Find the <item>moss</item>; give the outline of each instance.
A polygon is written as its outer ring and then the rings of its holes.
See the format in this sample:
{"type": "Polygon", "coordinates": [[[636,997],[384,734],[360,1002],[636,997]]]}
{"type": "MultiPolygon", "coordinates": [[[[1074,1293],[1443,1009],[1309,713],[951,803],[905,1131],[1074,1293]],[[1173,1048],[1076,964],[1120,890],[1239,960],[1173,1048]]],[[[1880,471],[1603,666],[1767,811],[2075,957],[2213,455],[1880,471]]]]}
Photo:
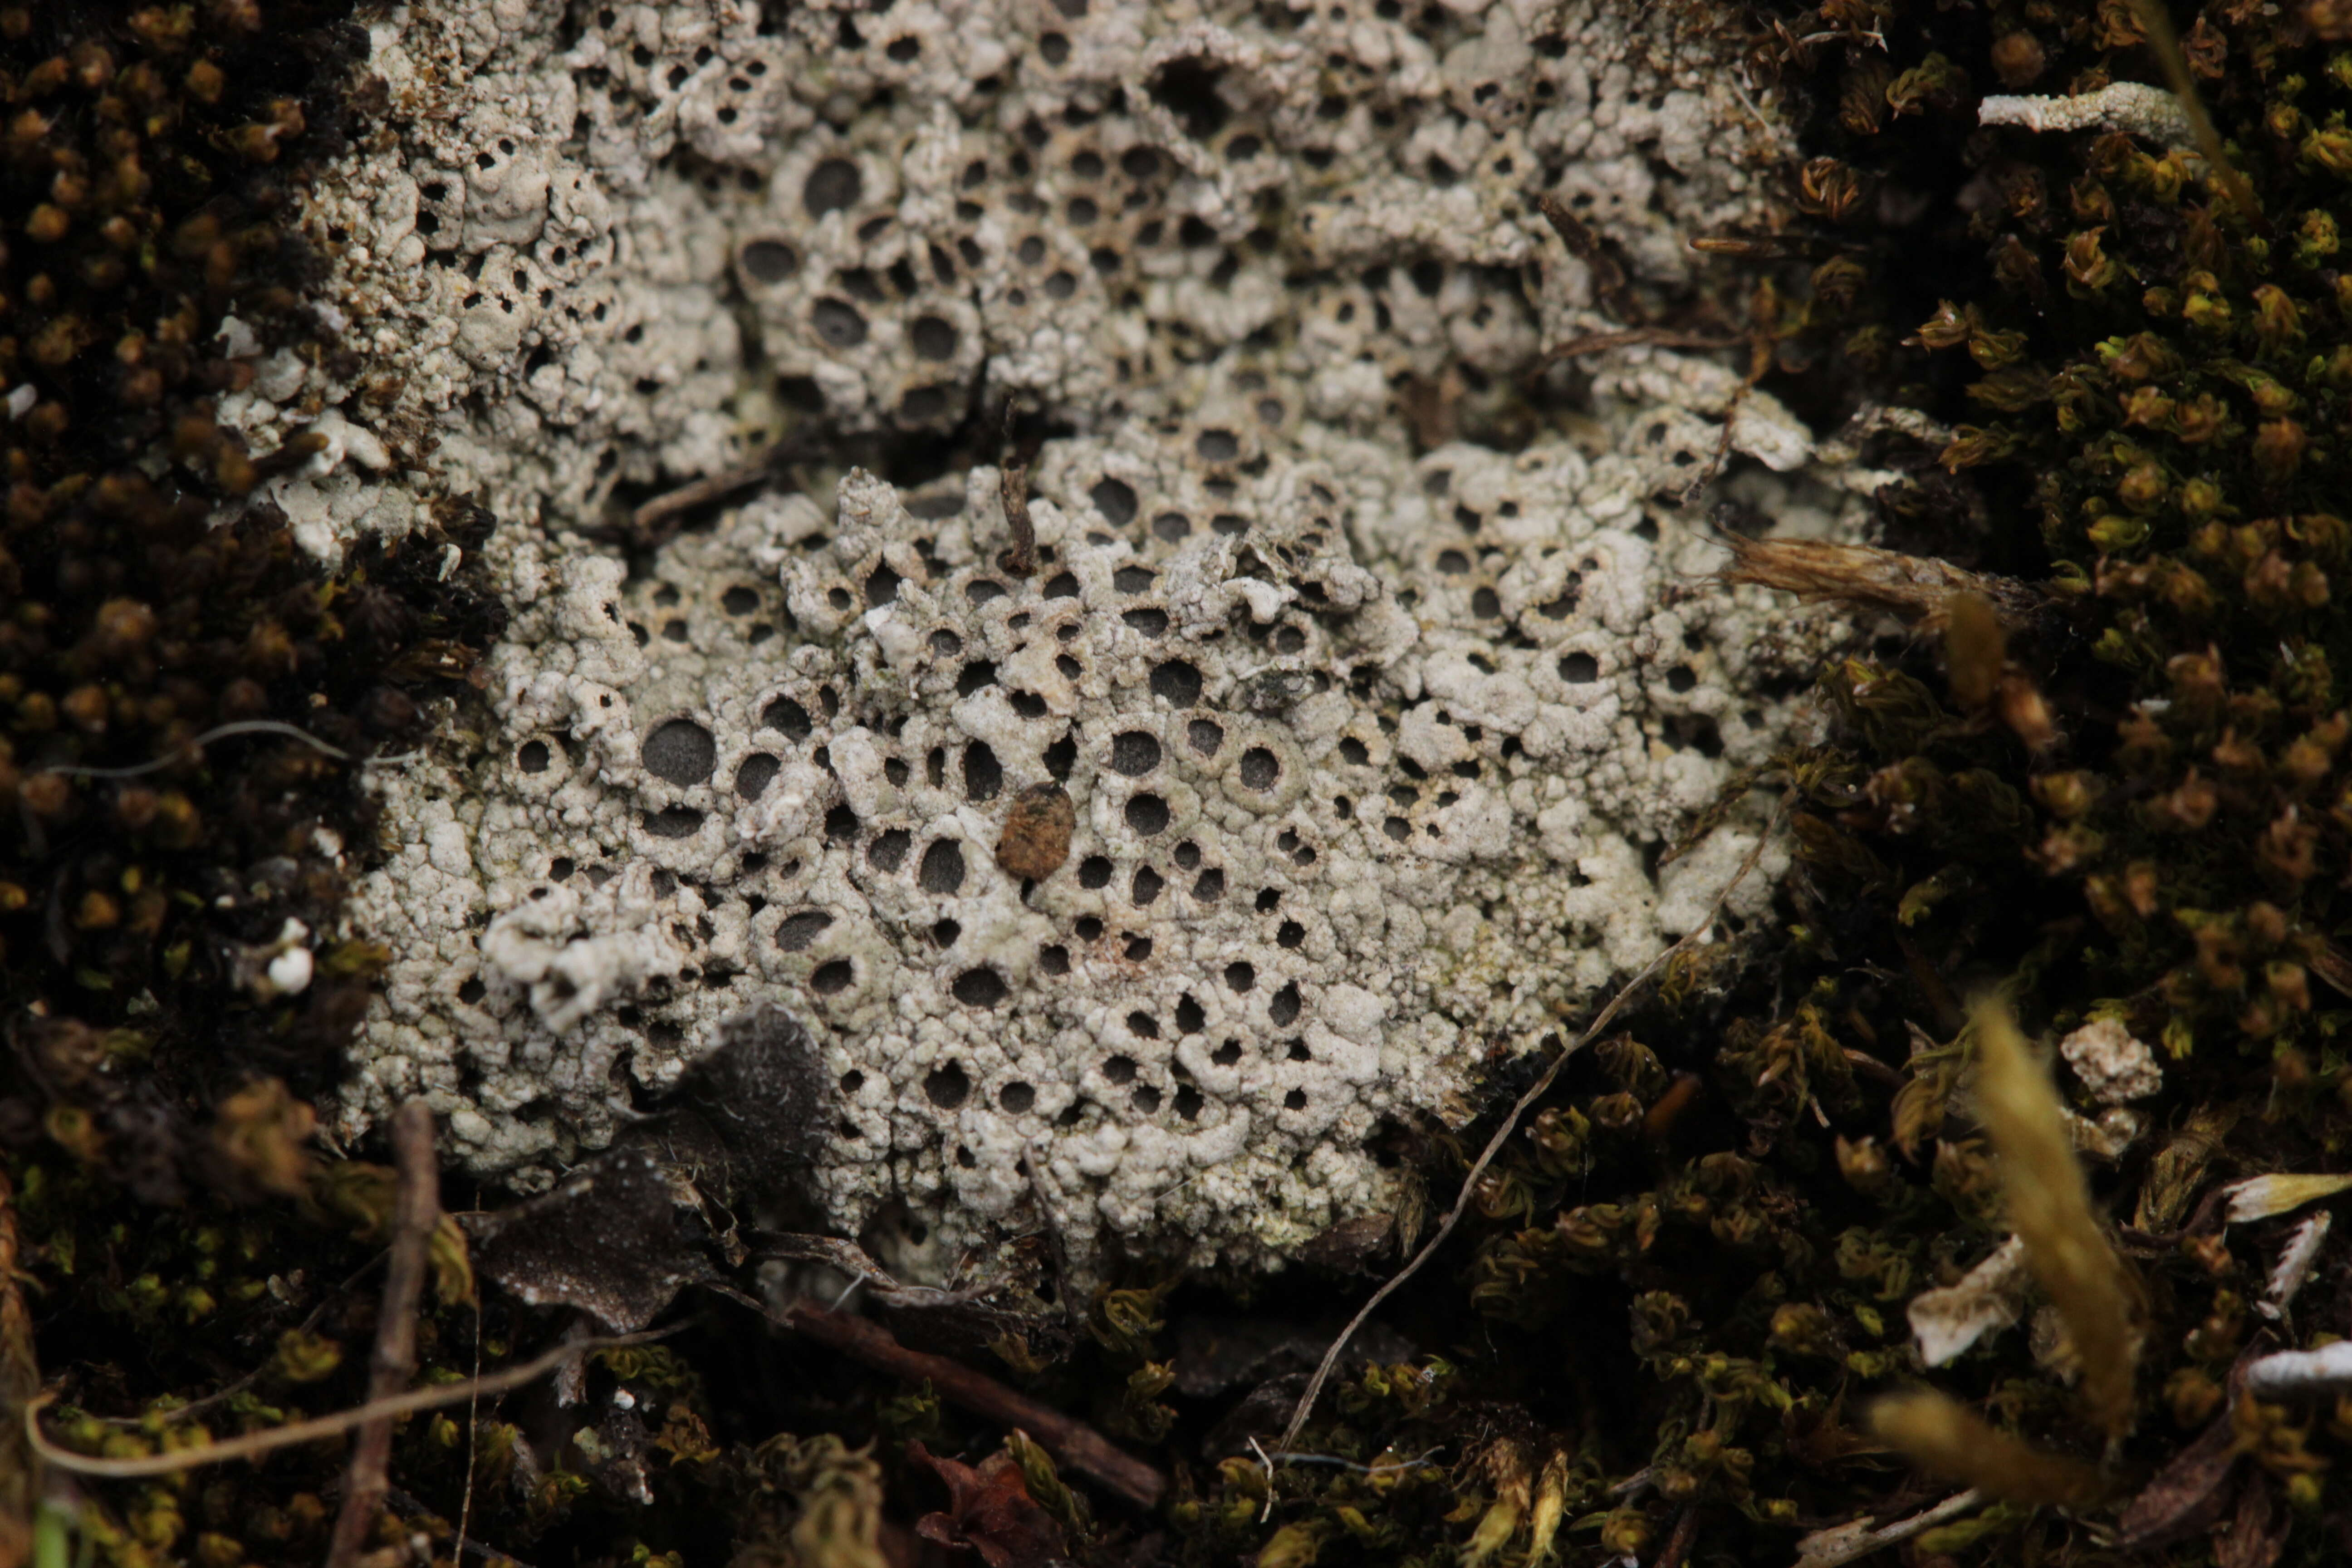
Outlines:
{"type": "MultiPolygon", "coordinates": [[[[1871,456],[1910,475],[1879,497],[1886,541],[2014,579],[1999,595],[1948,604],[1933,631],[1822,672],[1830,733],[1754,780],[1786,791],[1800,857],[1779,934],[1710,948],[1573,1062],[1482,1179],[1457,1239],[1381,1316],[1403,1338],[1336,1383],[1293,1454],[1261,1458],[1235,1434],[1279,1429],[1299,1374],[1212,1395],[1179,1380],[1186,1327],[1232,1306],[1208,1283],[1132,1279],[1092,1302],[1075,1352],[1003,1357],[1033,1394],[1094,1418],[1171,1471],[1174,1499],[1153,1522],[1087,1509],[1034,1447],[1013,1445],[1025,1485],[1093,1563],[1152,1549],[1187,1564],[1524,1563],[1622,1556],[1782,1562],[1804,1530],[1916,1510],[1944,1494],[1867,1436],[1862,1402],[1917,1373],[1904,1309],[1923,1289],[1954,1283],[2009,1232],[1999,1159],[1970,1108],[1969,1000],[2000,984],[2032,1036],[2110,1016],[2161,1047],[2166,1080],[2137,1148],[2091,1173],[2090,1195],[2147,1295],[2137,1377],[2095,1412],[2062,1381],[2064,1348],[2021,1331],[1989,1337],[1937,1375],[2001,1452],[2056,1456],[2077,1514],[2005,1503],[1919,1536],[1912,1552],[2120,1561],[2113,1510],[2217,1422],[2300,1557],[2315,1561],[2346,1524],[2341,1417],[2227,1404],[2278,1227],[2221,1227],[2204,1197],[2223,1175],[2339,1168],[2352,1142],[2342,955],[2352,816],[2345,694],[2352,289],[2336,259],[2352,136],[2352,62],[2325,16],[2217,1],[2173,23],[2252,207],[2173,152],[2118,136],[1979,130],[1979,96],[2164,77],[2128,4],[2002,0],[1979,7],[1832,0],[1756,14],[1758,57],[1811,106],[1786,235],[1715,247],[1756,283],[1770,386],[1827,425],[1874,400],[1908,404],[1955,429],[1936,452],[1873,436],[1871,456]]],[[[324,931],[341,884],[317,829],[363,844],[367,821],[343,767],[282,738],[241,737],[133,781],[40,771],[144,763],[226,718],[276,718],[350,752],[412,743],[418,710],[491,630],[488,609],[426,583],[414,545],[315,574],[265,511],[204,526],[264,469],[206,411],[238,372],[205,350],[226,311],[302,353],[339,353],[291,302],[305,263],[277,216],[288,176],[332,129],[331,51],[266,47],[232,6],[56,18],[0,6],[8,377],[37,395],[5,437],[11,489],[0,562],[0,969],[18,1026],[0,1134],[15,1150],[26,1266],[56,1300],[37,1325],[45,1362],[76,1368],[86,1442],[144,1441],[87,1422],[258,1365],[262,1380],[205,1416],[219,1429],[354,1396],[364,1292],[314,1324],[270,1280],[357,1260],[269,1176],[284,1103],[245,1100],[226,1142],[193,1110],[254,1067],[321,1082],[380,954],[345,950],[292,1002],[237,989],[235,958],[295,916],[324,931]],[[121,1195],[173,1196],[194,1185],[184,1224],[155,1228],[121,1195]],[[117,130],[134,135],[152,188],[132,193],[117,130]]],[[[534,1477],[520,1420],[412,1423],[394,1467],[441,1554],[470,1475],[481,1538],[555,1560],[871,1562],[924,1505],[900,1440],[975,1454],[1001,1439],[915,1389],[886,1401],[854,1371],[781,1363],[748,1315],[593,1373],[595,1396],[629,1391],[642,1431],[576,1424],[534,1477]],[[620,1503],[641,1438],[653,1506],[620,1503]]],[[[315,1557],[331,1464],[100,1494],[79,1526],[108,1563],[315,1557]]],[[[1320,1341],[1334,1324],[1327,1280],[1259,1282],[1249,1310],[1320,1341]]],[[[1485,1130],[1399,1136],[1434,1193],[1451,1190],[1485,1130]]],[[[381,1176],[348,1166],[305,1191],[352,1223],[382,1209],[381,1176]]],[[[476,1321],[436,1307],[424,1334],[430,1376],[468,1364],[476,1321]]],[[[494,1361],[535,1328],[494,1302],[478,1329],[494,1361]]],[[[1498,1064],[1497,1102],[1529,1079],[1498,1064]]],[[[2136,1556],[2194,1560],[2199,1541],[2136,1556]]]]}
{"type": "Polygon", "coordinates": [[[350,852],[364,852],[370,822],[349,760],[420,736],[419,706],[466,669],[498,618],[479,597],[435,576],[445,542],[477,543],[488,520],[450,506],[434,536],[372,549],[329,574],[299,554],[274,508],[245,500],[264,475],[308,455],[303,442],[258,457],[215,419],[216,398],[251,381],[252,358],[230,356],[222,324],[234,316],[263,346],[331,366],[352,360],[299,299],[315,266],[288,218],[304,168],[341,146],[342,72],[366,46],[339,5],[0,7],[0,374],[16,415],[0,426],[0,998],[16,1021],[0,1137],[18,1146],[64,1130],[145,1197],[168,1198],[201,1173],[181,1115],[258,1069],[316,1089],[329,1081],[379,954],[333,948],[300,995],[273,996],[241,972],[293,921],[331,931],[350,852]],[[263,727],[196,744],[229,724],[263,727]]]}

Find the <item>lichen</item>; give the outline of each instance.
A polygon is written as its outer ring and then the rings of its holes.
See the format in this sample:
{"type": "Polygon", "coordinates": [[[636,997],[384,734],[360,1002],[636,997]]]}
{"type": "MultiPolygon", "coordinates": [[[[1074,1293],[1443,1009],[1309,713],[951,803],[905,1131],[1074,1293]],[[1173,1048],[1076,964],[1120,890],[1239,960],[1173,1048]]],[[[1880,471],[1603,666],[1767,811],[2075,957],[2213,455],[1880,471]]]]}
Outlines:
{"type": "MultiPolygon", "coordinates": [[[[918,516],[888,485],[853,475],[829,522],[802,498],[748,506],[720,532],[675,542],[631,583],[617,562],[574,555],[490,660],[499,721],[478,750],[383,780],[395,854],[362,885],[351,929],[397,952],[343,1106],[347,1134],[417,1091],[448,1111],[462,1156],[525,1184],[612,1137],[620,1097],[658,1095],[754,1001],[782,995],[819,1031],[839,1087],[835,1135],[818,1154],[833,1223],[854,1235],[888,1205],[908,1205],[949,1253],[1045,1220],[1087,1268],[1104,1234],[1203,1263],[1283,1256],[1327,1227],[1393,1205],[1397,1182],[1375,1160],[1383,1125],[1462,1118],[1482,1055],[1536,1042],[1559,1016],[1695,925],[1756,839],[1751,819],[1659,872],[1643,859],[1782,741],[1798,710],[1772,688],[1818,658],[1828,636],[1759,592],[1691,588],[1720,552],[1637,498],[1675,470],[1672,454],[1532,447],[1514,459],[1453,445],[1408,466],[1355,441],[1297,455],[1213,421],[1174,441],[1139,428],[1048,444],[1034,469],[1034,577],[1003,571],[994,474],[918,516]],[[1041,784],[1074,804],[1067,850],[1034,881],[996,864],[1013,804],[1041,784]]],[[[1761,879],[1731,903],[1748,921],[1769,908],[1761,879]]]]}

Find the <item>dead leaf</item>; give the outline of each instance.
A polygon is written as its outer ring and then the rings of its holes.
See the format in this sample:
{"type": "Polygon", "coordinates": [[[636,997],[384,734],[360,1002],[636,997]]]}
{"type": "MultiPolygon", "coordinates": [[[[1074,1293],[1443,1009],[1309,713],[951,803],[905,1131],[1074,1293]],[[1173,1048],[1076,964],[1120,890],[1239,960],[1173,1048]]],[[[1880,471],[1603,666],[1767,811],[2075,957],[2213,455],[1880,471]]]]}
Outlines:
{"type": "Polygon", "coordinates": [[[1299,1261],[1309,1267],[1341,1274],[1360,1274],[1372,1272],[1368,1264],[1389,1254],[1395,1227],[1394,1216],[1385,1212],[1340,1221],[1300,1245],[1296,1255],[1299,1261]]]}
{"type": "Polygon", "coordinates": [[[2225,1410],[2125,1508],[2117,1522],[2126,1549],[2163,1545],[2202,1532],[2219,1518],[2230,1497],[2229,1482],[2238,1457],[2232,1415],[2225,1410]]]}
{"type": "Polygon", "coordinates": [[[1988,1333],[1994,1333],[2015,1323],[2021,1314],[2029,1278],[2023,1241],[2013,1235],[1956,1285],[1923,1291],[1911,1301],[1906,1311],[1921,1359],[1927,1367],[1939,1366],[1958,1357],[1988,1333]]]}
{"type": "Polygon", "coordinates": [[[2237,1511],[2231,1522],[2215,1543],[2216,1568],[2273,1568],[2282,1555],[2289,1522],[2282,1518],[2273,1530],[2270,1488],[2262,1473],[2253,1473],[2241,1489],[2237,1511]]]}
{"type": "Polygon", "coordinates": [[[2276,1173],[2241,1181],[2225,1188],[2229,1205],[2227,1217],[2231,1224],[2248,1223],[2288,1212],[2310,1203],[2333,1196],[2352,1187],[2352,1175],[2276,1173]]]}
{"type": "Polygon", "coordinates": [[[315,1162],[306,1145],[317,1125],[312,1107],[293,1096],[279,1079],[268,1078],[256,1079],[225,1100],[217,1109],[213,1133],[215,1145],[223,1159],[244,1181],[263,1193],[297,1198],[307,1194],[315,1162]]]}
{"type": "MultiPolygon", "coordinates": [[[[719,1048],[690,1068],[658,1112],[630,1125],[612,1149],[576,1167],[552,1190],[521,1205],[468,1220],[477,1270],[531,1305],[569,1305],[589,1311],[614,1331],[633,1331],[659,1313],[685,1283],[711,1273],[706,1245],[732,1239],[733,1209],[768,1203],[791,1191],[822,1142],[827,1081],[812,1036],[791,1016],[763,1004],[725,1021],[719,1048]]],[[[464,1282],[445,1273],[445,1289],[464,1282]]]]}
{"type": "Polygon", "coordinates": [[[949,1509],[922,1516],[915,1527],[918,1534],[942,1546],[974,1550],[990,1568],[1041,1568],[1067,1557],[1067,1548],[1061,1528],[1030,1495],[1019,1464],[1011,1452],[1002,1449],[984,1459],[977,1468],[931,1455],[919,1440],[908,1444],[909,1458],[932,1470],[949,1487],[949,1509]]]}
{"type": "Polygon", "coordinates": [[[677,1220],[676,1192],[656,1161],[643,1149],[616,1149],[580,1166],[554,1189],[528,1202],[473,1219],[469,1228],[476,1269],[531,1306],[569,1305],[590,1312],[613,1332],[635,1331],[662,1311],[680,1287],[707,1269],[677,1220]]]}

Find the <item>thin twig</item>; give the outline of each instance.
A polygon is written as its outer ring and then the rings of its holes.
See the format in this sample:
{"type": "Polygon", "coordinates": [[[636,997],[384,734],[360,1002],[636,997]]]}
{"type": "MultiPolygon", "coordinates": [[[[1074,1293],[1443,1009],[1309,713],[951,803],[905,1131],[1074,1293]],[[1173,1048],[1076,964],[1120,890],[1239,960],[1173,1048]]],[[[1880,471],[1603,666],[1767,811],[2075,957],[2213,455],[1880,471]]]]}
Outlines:
{"type": "Polygon", "coordinates": [[[2187,119],[2194,141],[2228,196],[2249,222],[2262,227],[2263,220],[2261,209],[2246,176],[2227,160],[2224,145],[2204,105],[2168,16],[2156,0],[2135,0],[2134,10],[2166,76],[2169,89],[2187,119]]]}
{"type": "Polygon", "coordinates": [[[1688,1556],[1695,1541],[1697,1516],[1696,1505],[1686,1505],[1678,1516],[1666,1542],[1651,1568],[1679,1568],[1688,1556]]]}
{"type": "MultiPolygon", "coordinates": [[[[467,1475],[461,1503],[461,1513],[458,1524],[458,1540],[461,1544],[465,1542],[474,1497],[479,1416],[478,1394],[468,1402],[467,1475]]],[[[478,1383],[482,1352],[482,1306],[478,1293],[474,1305],[474,1355],[473,1378],[478,1383]]],[[[478,1208],[478,1193],[475,1201],[478,1208]]]]}
{"type": "Polygon", "coordinates": [[[1088,1476],[1140,1508],[1155,1508],[1168,1488],[1166,1479],[1152,1467],[1120,1449],[1092,1426],[1028,1397],[984,1374],[947,1358],[908,1349],[878,1323],[860,1317],[833,1312],[803,1300],[776,1312],[732,1290],[726,1292],[806,1338],[909,1383],[929,1382],[941,1397],[994,1424],[1028,1432],[1059,1461],[1088,1476]]]}
{"type": "Polygon", "coordinates": [[[772,448],[756,458],[688,483],[646,501],[635,509],[631,519],[634,528],[649,544],[666,540],[668,531],[662,527],[673,519],[695,508],[722,499],[769,476],[779,448],[772,448]]]}
{"type": "Polygon", "coordinates": [[[1569,1059],[1600,1035],[1640,988],[1676,956],[1711,931],[1730,895],[1754,869],[1784,815],[1785,803],[1776,807],[1757,843],[1712,902],[1706,919],[1654,959],[1611,999],[1577,1039],[1561,1051],[1515,1103],[1465,1177],[1456,1200],[1429,1240],[1397,1273],[1381,1286],[1349,1321],[1325,1353],[1296,1406],[1277,1447],[1293,1449],[1318,1398],[1352,1336],[1383,1302],[1414,1275],[1444,1243],[1465,1213],[1483,1175],[1528,1110],[1549,1090],[1569,1059]]]}
{"type": "Polygon", "coordinates": [[[167,754],[140,764],[117,769],[54,764],[33,770],[37,773],[73,777],[123,779],[137,777],[174,765],[187,754],[213,742],[247,733],[270,733],[299,741],[339,762],[366,761],[331,744],[289,723],[272,720],[247,720],[222,724],[184,742],[167,754]]]}
{"type": "MultiPolygon", "coordinates": [[[[28,1405],[38,1390],[40,1382],[32,1322],[23,1294],[19,1236],[14,1184],[5,1172],[0,1172],[0,1411],[8,1414],[28,1405]]],[[[0,1553],[19,1563],[30,1555],[37,1472],[20,1436],[13,1429],[0,1436],[0,1553]]]]}
{"type": "MultiPolygon", "coordinates": [[[[433,1112],[423,1100],[409,1100],[397,1110],[392,1130],[397,1175],[389,1268],[374,1341],[370,1380],[371,1403],[392,1397],[408,1384],[415,1370],[415,1323],[432,1237],[440,1216],[433,1112]]],[[[358,1554],[380,1511],[387,1486],[394,1421],[386,1416],[362,1424],[355,1436],[328,1558],[330,1568],[346,1568],[358,1554]]]]}
{"type": "MultiPolygon", "coordinates": [[[[509,1564],[512,1568],[530,1568],[508,1552],[468,1537],[461,1524],[457,1532],[448,1544],[454,1555],[471,1555],[488,1562],[509,1564]]],[[[410,1514],[438,1520],[437,1511],[422,1500],[396,1487],[387,1489],[386,1501],[410,1514]]]]}
{"type": "MultiPolygon", "coordinates": [[[[185,1404],[130,1417],[97,1417],[107,1424],[125,1427],[142,1427],[157,1416],[174,1421],[187,1419],[210,1407],[228,1400],[256,1384],[273,1368],[274,1363],[264,1363],[208,1394],[192,1400],[185,1404]]],[[[292,1333],[308,1336],[343,1293],[347,1292],[386,1257],[381,1250],[323,1297],[292,1333]]]]}
{"type": "Polygon", "coordinates": [[[1812,1533],[1800,1541],[1797,1568],[1834,1568],[1908,1540],[1982,1504],[1983,1496],[1972,1489],[1958,1492],[1908,1518],[1874,1528],[1868,1517],[1812,1533]]]}
{"type": "Polygon", "coordinates": [[[1355,1472],[1376,1476],[1399,1474],[1425,1464],[1444,1450],[1444,1445],[1438,1445],[1413,1458],[1368,1464],[1332,1455],[1280,1451],[1268,1454],[1260,1449],[1261,1457],[1271,1462],[1332,1466],[1355,1472]]]}
{"type": "Polygon", "coordinates": [[[1258,1437],[1253,1434],[1248,1439],[1248,1445],[1257,1456],[1265,1475],[1266,1491],[1258,1518],[1260,1525],[1267,1522],[1276,1501],[1275,1489],[1275,1472],[1273,1461],[1266,1454],[1258,1437]]]}
{"type": "Polygon", "coordinates": [[[1633,346],[1654,346],[1697,350],[1717,350],[1748,346],[1748,338],[1654,328],[1637,328],[1586,334],[1550,350],[1546,360],[1554,362],[1633,346]]]}
{"type": "Polygon", "coordinates": [[[339,1436],[367,1422],[439,1408],[523,1386],[583,1355],[660,1340],[677,1331],[681,1324],[608,1338],[567,1342],[527,1363],[483,1377],[416,1390],[341,1412],[186,1448],[133,1458],[106,1458],[85,1455],[57,1446],[40,1427],[38,1412],[55,1400],[55,1393],[44,1393],[26,1405],[24,1421],[37,1456],[51,1467],[74,1474],[110,1479],[149,1479],[234,1460],[254,1458],[280,1448],[339,1436]]]}
{"type": "Polygon", "coordinates": [[[999,556],[999,567],[1013,576],[1025,578],[1035,574],[1038,563],[1037,540],[1028,508],[1031,463],[1030,455],[1016,455],[1013,441],[1015,409],[1014,402],[1008,396],[1003,409],[1003,456],[1000,469],[1000,494],[1012,541],[1010,547],[999,556]]]}

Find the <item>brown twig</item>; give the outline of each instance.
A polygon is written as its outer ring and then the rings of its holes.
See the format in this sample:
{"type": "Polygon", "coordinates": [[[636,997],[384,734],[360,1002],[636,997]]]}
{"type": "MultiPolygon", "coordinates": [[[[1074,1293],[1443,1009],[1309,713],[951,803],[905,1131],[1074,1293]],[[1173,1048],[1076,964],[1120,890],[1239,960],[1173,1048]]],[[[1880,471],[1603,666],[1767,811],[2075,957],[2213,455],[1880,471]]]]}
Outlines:
{"type": "MultiPolygon", "coordinates": [[[[20,1244],[12,1184],[5,1172],[0,1172],[0,1404],[8,1417],[28,1405],[40,1390],[31,1321],[20,1285],[20,1244]]],[[[0,1435],[0,1561],[25,1562],[31,1543],[34,1470],[20,1428],[12,1418],[0,1435]]]]}
{"type": "Polygon", "coordinates": [[[810,1301],[800,1301],[769,1316],[802,1335],[872,1367],[911,1383],[929,1382],[941,1397],[998,1426],[1019,1428],[1030,1434],[1056,1458],[1141,1508],[1155,1508],[1167,1489],[1167,1479],[1148,1464],[1118,1448],[1094,1428],[950,1359],[908,1349],[881,1325],[862,1317],[829,1310],[810,1301]]]}
{"type": "Polygon", "coordinates": [[[1732,891],[1752,872],[1786,813],[1786,801],[1775,809],[1753,848],[1714,900],[1704,921],[1651,961],[1608,1002],[1578,1037],[1560,1051],[1512,1107],[1463,1180],[1455,1202],[1430,1238],[1398,1272],[1380,1287],[1341,1330],[1323,1356],[1295,1408],[1277,1447],[1285,1450],[1294,1449],[1317,1399],[1353,1335],[1387,1298],[1407,1282],[1445,1242],[1466,1211],[1484,1173],[1533,1104],[1548,1092],[1568,1061],[1600,1035],[1647,981],[1712,930],[1732,891]]]}
{"type": "Polygon", "coordinates": [[[782,449],[780,446],[747,461],[691,482],[642,503],[632,514],[632,525],[642,541],[650,546],[665,542],[674,528],[672,520],[695,508],[725,498],[766,478],[782,449]]]}
{"type": "Polygon", "coordinates": [[[46,1392],[27,1404],[23,1423],[36,1454],[50,1467],[74,1474],[110,1479],[150,1479],[234,1460],[254,1458],[287,1447],[339,1436],[373,1420],[395,1418],[521,1387],[583,1355],[660,1340],[677,1331],[678,1325],[625,1335],[567,1342],[529,1362],[483,1377],[416,1390],[334,1414],[247,1433],[237,1437],[133,1458],[102,1458],[59,1447],[42,1431],[37,1415],[56,1396],[46,1392]]]}
{"type": "Polygon", "coordinates": [[[2032,626],[2049,608],[2048,595],[2023,581],[1968,571],[1939,560],[1876,547],[1811,540],[1752,540],[1727,531],[1717,536],[1733,558],[1718,575],[1727,584],[1760,585],[1816,602],[1824,600],[1892,616],[1929,631],[1941,630],[1955,595],[1974,594],[1988,602],[2005,628],[2032,626]]]}
{"type": "Polygon", "coordinates": [[[1015,577],[1025,578],[1035,574],[1038,563],[1037,541],[1028,505],[1032,454],[1017,454],[1013,443],[1015,404],[1008,396],[1002,419],[1003,453],[1000,468],[1000,495],[1013,543],[999,556],[999,568],[1015,577]]]}
{"type": "MultiPolygon", "coordinates": [[[[422,1100],[410,1100],[398,1108],[391,1131],[398,1176],[389,1266],[372,1358],[369,1401],[375,1403],[396,1395],[415,1374],[416,1317],[434,1232],[440,1219],[433,1112],[422,1100]]],[[[330,1568],[346,1568],[359,1553],[381,1510],[389,1482],[387,1469],[394,1428],[392,1417],[379,1417],[361,1425],[354,1439],[328,1557],[330,1568]]]]}
{"type": "Polygon", "coordinates": [[[1679,1568],[1687,1558],[1695,1541],[1697,1520],[1697,1510],[1696,1505],[1686,1505],[1677,1518],[1665,1543],[1653,1564],[1653,1568],[1679,1568]]]}
{"type": "MultiPolygon", "coordinates": [[[[479,1430],[479,1403],[478,1397],[468,1402],[467,1433],[467,1468],[457,1537],[462,1544],[469,1525],[475,1490],[479,1430]]],[[[479,1382],[482,1353],[482,1308],[478,1295],[474,1307],[473,1379],[479,1382]]],[[[475,1203],[479,1205],[478,1194],[475,1203]]]]}
{"type": "Polygon", "coordinates": [[[1748,346],[1748,339],[1659,328],[1635,328],[1582,335],[1550,350],[1545,358],[1553,362],[1633,346],[1654,346],[1702,350],[1725,349],[1748,346]]]}
{"type": "MultiPolygon", "coordinates": [[[[1534,202],[1571,255],[1585,264],[1591,275],[1594,295],[1620,321],[1638,321],[1643,314],[1638,300],[1633,296],[1627,272],[1599,236],[1557,196],[1540,193],[1534,202]]],[[[1553,357],[1566,357],[1557,352],[1553,357]]]]}

